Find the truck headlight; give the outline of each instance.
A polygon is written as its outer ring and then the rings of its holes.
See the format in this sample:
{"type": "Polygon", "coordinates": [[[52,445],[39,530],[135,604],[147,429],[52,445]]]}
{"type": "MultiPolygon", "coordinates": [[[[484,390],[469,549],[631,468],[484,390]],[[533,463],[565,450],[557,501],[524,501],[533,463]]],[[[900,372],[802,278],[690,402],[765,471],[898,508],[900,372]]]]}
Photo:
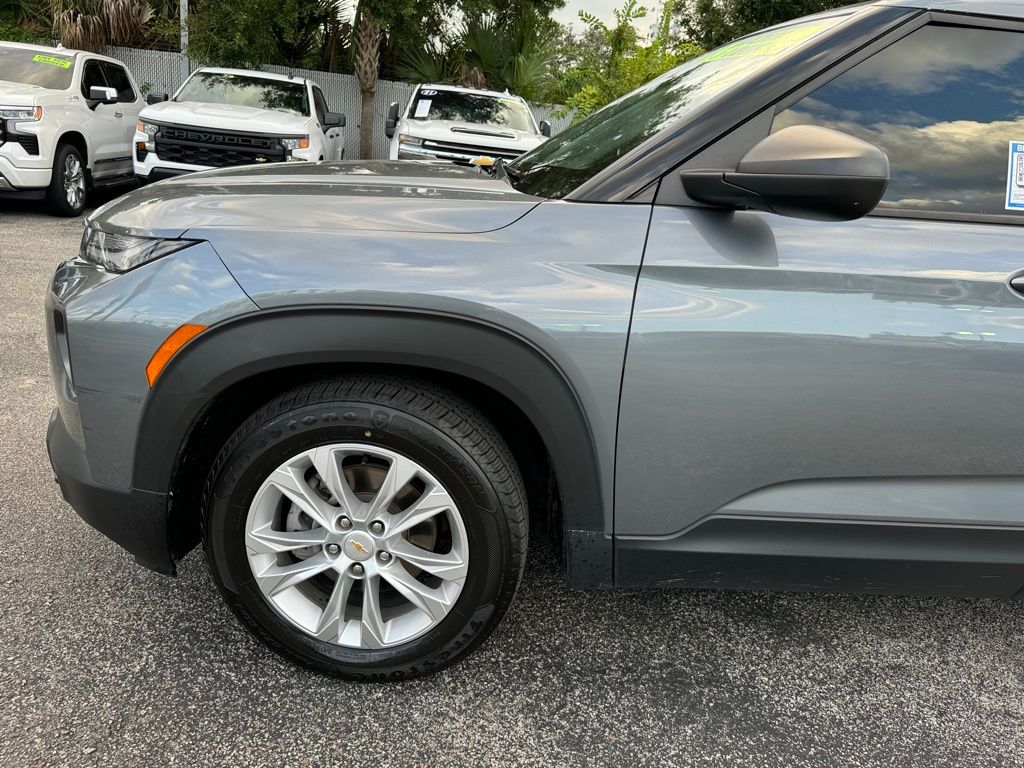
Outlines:
{"type": "Polygon", "coordinates": [[[308,135],[303,137],[283,138],[281,141],[284,147],[289,150],[292,151],[303,149],[308,149],[310,141],[308,135]]]}
{"type": "Polygon", "coordinates": [[[142,237],[105,232],[89,223],[84,231],[80,249],[80,257],[111,272],[122,273],[151,261],[195,244],[197,240],[177,240],[142,237]]]}
{"type": "Polygon", "coordinates": [[[418,137],[413,136],[406,134],[399,134],[399,144],[403,144],[415,146],[423,145],[423,139],[418,137]]]}
{"type": "Polygon", "coordinates": [[[159,128],[159,126],[155,124],[143,121],[138,121],[136,130],[151,137],[154,137],[159,128]]]}
{"type": "Polygon", "coordinates": [[[43,114],[43,108],[40,106],[31,107],[17,106],[8,106],[0,105],[0,118],[21,121],[37,121],[41,119],[43,114]]]}

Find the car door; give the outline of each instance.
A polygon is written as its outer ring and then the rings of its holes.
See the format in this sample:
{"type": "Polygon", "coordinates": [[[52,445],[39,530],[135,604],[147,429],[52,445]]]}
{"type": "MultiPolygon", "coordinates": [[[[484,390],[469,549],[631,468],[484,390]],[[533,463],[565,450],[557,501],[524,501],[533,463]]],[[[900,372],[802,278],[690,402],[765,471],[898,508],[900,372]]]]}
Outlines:
{"type": "Polygon", "coordinates": [[[124,175],[133,173],[131,147],[134,137],[138,116],[143,106],[143,101],[130,76],[124,67],[113,62],[103,61],[102,65],[108,85],[116,90],[118,95],[118,103],[113,115],[119,122],[122,134],[121,152],[116,155],[109,169],[110,175],[124,175]]]}
{"type": "Polygon", "coordinates": [[[732,167],[760,139],[789,125],[820,124],[869,141],[887,152],[893,169],[889,188],[875,213],[851,224],[816,222],[753,212],[716,210],[687,201],[677,170],[662,178],[637,289],[621,397],[615,493],[616,570],[618,583],[1011,595],[1023,586],[1024,450],[1016,409],[1024,389],[1024,296],[1012,286],[1024,269],[1024,112],[1019,85],[1024,78],[1024,29],[1008,22],[927,13],[898,40],[839,66],[730,133],[686,164],[690,168],[732,167]]]}
{"type": "MultiPolygon", "coordinates": [[[[90,143],[90,164],[93,178],[99,180],[114,174],[121,158],[127,153],[124,144],[123,113],[120,104],[97,104],[91,111],[87,126],[90,143]]],[[[102,61],[97,59],[89,59],[83,65],[80,87],[82,95],[88,105],[91,87],[109,87],[102,61]]]]}
{"type": "Polygon", "coordinates": [[[340,160],[340,143],[341,128],[325,128],[325,122],[328,111],[325,97],[318,86],[312,85],[314,107],[318,126],[324,132],[324,154],[326,160],[340,160]]]}

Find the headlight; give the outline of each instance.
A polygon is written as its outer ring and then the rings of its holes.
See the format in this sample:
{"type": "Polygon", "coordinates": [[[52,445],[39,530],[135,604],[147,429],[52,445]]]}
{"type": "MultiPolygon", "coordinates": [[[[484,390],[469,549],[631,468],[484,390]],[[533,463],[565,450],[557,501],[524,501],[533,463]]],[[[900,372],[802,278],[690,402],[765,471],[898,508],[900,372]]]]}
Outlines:
{"type": "Polygon", "coordinates": [[[422,145],[424,139],[406,134],[399,134],[399,144],[416,145],[422,145]]]}
{"type": "Polygon", "coordinates": [[[309,148],[309,136],[303,136],[305,137],[291,138],[285,138],[281,139],[283,146],[290,151],[309,148]]]}
{"type": "Polygon", "coordinates": [[[90,225],[84,230],[80,251],[80,258],[98,265],[112,272],[122,273],[158,258],[193,245],[199,241],[139,237],[105,232],[90,225]]]}
{"type": "Polygon", "coordinates": [[[30,107],[14,106],[6,106],[0,105],[0,118],[23,121],[37,121],[42,118],[43,110],[41,106],[30,107]]]}
{"type": "Polygon", "coordinates": [[[155,124],[142,121],[137,122],[137,131],[153,137],[159,128],[159,126],[155,124]]]}

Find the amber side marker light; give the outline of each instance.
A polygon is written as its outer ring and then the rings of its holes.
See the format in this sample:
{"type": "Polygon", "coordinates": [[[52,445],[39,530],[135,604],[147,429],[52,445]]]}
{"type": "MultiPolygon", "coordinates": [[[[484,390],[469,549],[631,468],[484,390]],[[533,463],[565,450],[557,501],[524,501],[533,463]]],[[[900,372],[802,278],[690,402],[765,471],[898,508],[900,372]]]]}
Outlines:
{"type": "Polygon", "coordinates": [[[165,366],[175,354],[179,350],[193,338],[204,331],[208,326],[193,324],[183,324],[173,331],[157,349],[146,366],[146,373],[149,386],[152,387],[165,366]]]}

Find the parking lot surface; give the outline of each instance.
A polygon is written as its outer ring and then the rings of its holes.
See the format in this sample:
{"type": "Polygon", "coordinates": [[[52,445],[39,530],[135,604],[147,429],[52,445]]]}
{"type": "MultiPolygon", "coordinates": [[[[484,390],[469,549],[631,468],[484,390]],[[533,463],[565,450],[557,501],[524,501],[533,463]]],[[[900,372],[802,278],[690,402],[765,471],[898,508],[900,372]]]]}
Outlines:
{"type": "Polygon", "coordinates": [[[245,631],[222,604],[199,552],[190,554],[175,580],[140,569],[125,552],[82,523],[61,498],[46,457],[44,437],[52,402],[41,305],[53,267],[77,250],[81,222],[48,218],[36,205],[0,203],[0,552],[0,765],[7,766],[577,766],[610,765],[749,766],[1024,766],[1024,604],[985,601],[707,592],[574,592],[566,589],[551,556],[533,552],[517,601],[499,631],[464,663],[434,677],[393,685],[343,683],[300,670],[267,651],[245,631]]]}

